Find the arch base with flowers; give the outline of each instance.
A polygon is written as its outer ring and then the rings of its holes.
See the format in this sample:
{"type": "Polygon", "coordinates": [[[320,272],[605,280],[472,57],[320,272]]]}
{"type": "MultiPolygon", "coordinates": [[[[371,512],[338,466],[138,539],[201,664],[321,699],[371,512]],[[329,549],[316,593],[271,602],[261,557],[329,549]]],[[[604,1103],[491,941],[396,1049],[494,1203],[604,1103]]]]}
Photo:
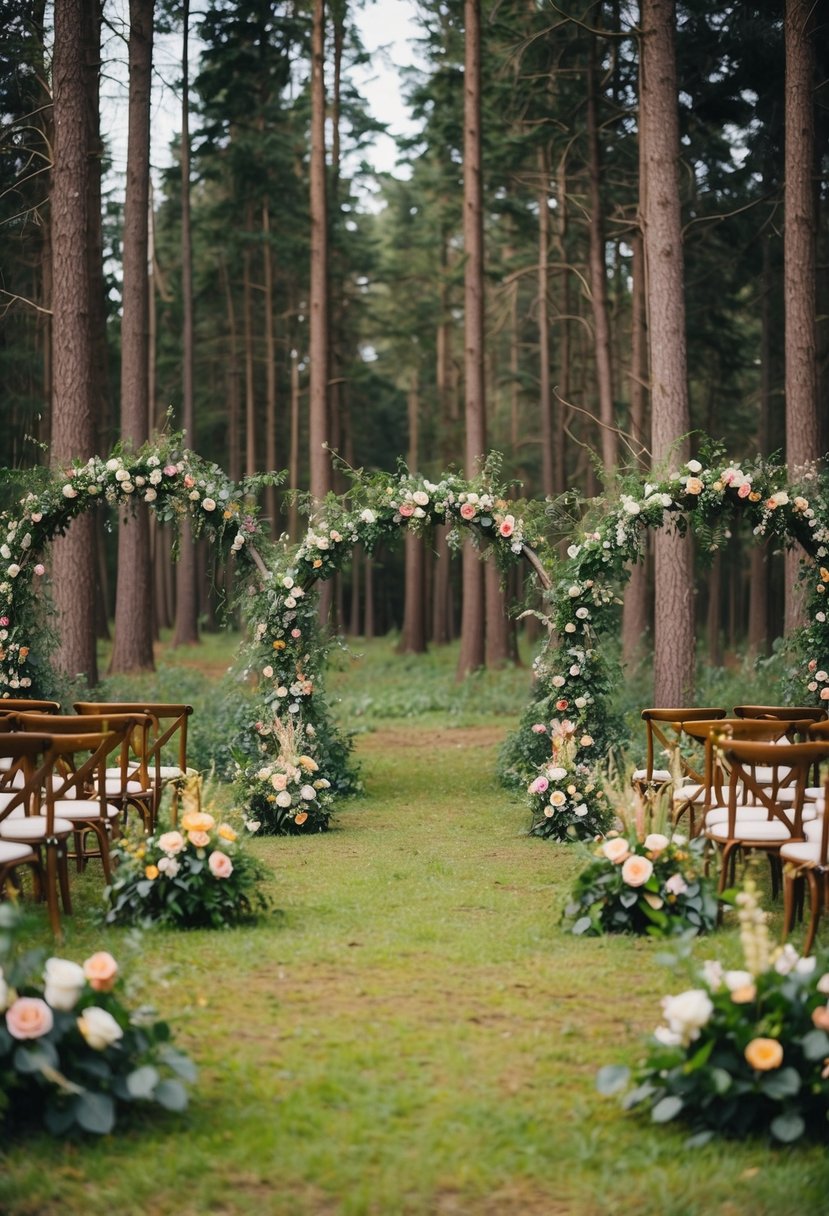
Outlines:
{"type": "Polygon", "coordinates": [[[515,487],[500,483],[500,458],[491,455],[476,479],[446,472],[434,481],[408,472],[366,474],[345,469],[352,482],[346,494],[308,504],[310,527],[299,545],[268,538],[248,503],[261,485],[282,480],[276,473],[235,484],[216,466],[181,448],[179,438],[167,435],[133,455],[121,453],[76,464],[57,477],[39,473],[15,510],[0,515],[0,555],[8,564],[0,580],[0,695],[36,695],[49,691],[48,630],[36,584],[44,579],[43,549],[77,515],[99,502],[120,508],[143,499],[164,523],[191,517],[195,531],[214,541],[218,559],[234,559],[239,567],[240,599],[253,633],[242,654],[242,675],[256,679],[256,696],[234,750],[243,791],[251,789],[270,760],[279,761],[281,724],[292,722],[327,800],[356,787],[347,738],[335,726],[322,689],[328,642],[318,626],[315,588],[341,568],[358,542],[368,551],[405,528],[419,532],[447,524],[450,544],[458,546],[465,530],[502,571],[516,561],[527,560],[549,635],[534,663],[532,701],[502,751],[498,772],[505,783],[527,787],[550,764],[552,743],[561,736],[574,741],[561,765],[566,775],[530,792],[536,834],[567,840],[592,835],[608,810],[598,773],[599,761],[619,738],[607,706],[619,674],[603,652],[601,637],[616,624],[618,589],[630,564],[641,556],[647,531],[668,526],[682,533],[692,527],[701,546],[713,552],[721,545],[737,512],[744,514],[757,538],[802,545],[809,623],[797,638],[796,696],[803,701],[829,698],[829,627],[824,603],[829,581],[829,499],[825,466],[808,469],[794,485],[783,467],[768,462],[736,463],[711,441],[703,443],[699,459],[660,478],[621,480],[615,496],[593,502],[571,540],[566,559],[559,559],[550,540],[557,504],[516,500],[515,487]]]}

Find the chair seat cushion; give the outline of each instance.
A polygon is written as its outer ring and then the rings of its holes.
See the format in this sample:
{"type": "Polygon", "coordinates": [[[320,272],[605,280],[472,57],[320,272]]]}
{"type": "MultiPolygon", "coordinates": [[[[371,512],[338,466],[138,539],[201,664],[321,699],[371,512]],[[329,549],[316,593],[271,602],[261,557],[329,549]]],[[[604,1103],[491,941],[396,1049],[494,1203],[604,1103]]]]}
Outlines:
{"type": "Polygon", "coordinates": [[[696,783],[691,782],[682,786],[674,792],[673,798],[675,802],[687,803],[704,801],[705,797],[706,788],[704,784],[696,783]]]}
{"type": "Polygon", "coordinates": [[[152,794],[152,790],[142,785],[141,782],[133,780],[127,780],[126,785],[122,787],[120,775],[114,778],[107,777],[106,782],[106,793],[108,797],[114,797],[124,795],[139,796],[152,794]]]}
{"type": "MultiPolygon", "coordinates": [[[[766,822],[765,807],[749,804],[736,807],[736,820],[738,824],[748,822],[766,822]]],[[[705,820],[706,827],[721,824],[728,822],[728,806],[719,806],[713,808],[706,813],[705,820]]],[[[815,819],[817,814],[813,807],[808,808],[804,807],[802,817],[804,823],[815,819]]]]}
{"type": "Polygon", "coordinates": [[[181,779],[187,775],[179,766],[169,766],[161,765],[159,771],[160,779],[164,781],[169,781],[181,779]]]}
{"type": "Polygon", "coordinates": [[[651,781],[662,784],[669,782],[672,776],[670,770],[660,769],[654,769],[650,777],[648,777],[647,770],[643,768],[634,770],[631,779],[633,782],[642,781],[651,781]]]}
{"type": "Polygon", "coordinates": [[[770,766],[765,766],[759,765],[754,768],[753,775],[757,783],[761,785],[768,785],[773,783],[776,775],[779,781],[785,781],[791,776],[791,770],[776,769],[770,766]]]}
{"type": "Polygon", "coordinates": [[[4,789],[20,789],[24,787],[25,783],[25,778],[23,772],[19,770],[12,775],[10,781],[8,778],[4,780],[3,785],[4,789]]]}
{"type": "Polygon", "coordinates": [[[823,819],[822,815],[817,815],[813,820],[804,823],[804,835],[807,841],[819,841],[823,830],[823,819]]]}
{"type": "MultiPolygon", "coordinates": [[[[62,818],[74,821],[83,820],[99,819],[103,817],[101,803],[97,800],[57,800],[54,805],[56,814],[62,818]]],[[[105,807],[107,818],[111,819],[116,817],[119,812],[119,808],[107,803],[105,807]]]]}
{"type": "Polygon", "coordinates": [[[755,821],[736,823],[733,837],[729,833],[727,823],[715,824],[705,827],[705,835],[710,839],[721,842],[731,839],[746,841],[766,842],[787,841],[791,838],[791,834],[787,827],[780,821],[755,821]]]}
{"type": "Polygon", "coordinates": [[[32,850],[27,844],[0,841],[0,865],[4,865],[32,857],[32,850]]]}
{"type": "MultiPolygon", "coordinates": [[[[26,841],[39,842],[45,840],[47,833],[47,821],[45,816],[39,815],[8,818],[0,822],[0,838],[15,841],[26,841]]],[[[56,835],[67,835],[73,831],[73,823],[67,819],[56,817],[54,821],[54,831],[56,835]]]]}
{"type": "Polygon", "coordinates": [[[781,846],[780,853],[781,859],[799,864],[818,865],[820,858],[820,847],[818,843],[806,841],[807,842],[792,842],[781,846]]]}

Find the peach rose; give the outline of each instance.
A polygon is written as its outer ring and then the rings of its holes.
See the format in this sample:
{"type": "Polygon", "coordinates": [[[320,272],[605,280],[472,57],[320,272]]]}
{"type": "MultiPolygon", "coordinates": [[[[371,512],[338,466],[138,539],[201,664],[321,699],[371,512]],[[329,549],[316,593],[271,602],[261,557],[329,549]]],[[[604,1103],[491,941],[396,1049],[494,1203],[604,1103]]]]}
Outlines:
{"type": "Polygon", "coordinates": [[[36,1039],[49,1033],[53,1027],[54,1021],[52,1011],[45,1001],[39,998],[19,997],[6,1012],[6,1024],[8,1032],[13,1038],[20,1040],[36,1039]]]}
{"type": "Polygon", "coordinates": [[[622,866],[622,879],[628,886],[637,887],[644,885],[650,878],[653,872],[653,864],[649,859],[634,854],[626,858],[622,866]]]}
{"type": "Polygon", "coordinates": [[[192,830],[188,832],[188,840],[197,848],[205,848],[210,842],[210,838],[207,832],[199,830],[192,830]]]}
{"type": "Polygon", "coordinates": [[[228,878],[233,870],[233,865],[229,856],[220,850],[214,850],[210,855],[208,859],[208,865],[214,877],[220,879],[228,878]]]}
{"type": "Polygon", "coordinates": [[[154,881],[159,875],[159,869],[154,865],[152,864],[145,867],[145,878],[150,881],[154,881]]]}
{"type": "Polygon", "coordinates": [[[83,968],[84,974],[91,988],[97,991],[104,992],[111,991],[115,983],[118,970],[118,964],[112,955],[104,950],[94,954],[84,961],[83,968]]]}
{"type": "Polygon", "coordinates": [[[463,503],[460,508],[461,517],[468,521],[474,519],[476,512],[476,508],[470,503],[463,503]]]}
{"type": "Polygon", "coordinates": [[[602,846],[602,851],[605,857],[615,864],[622,863],[629,855],[629,849],[627,841],[622,837],[617,837],[612,839],[606,840],[602,846]]]}
{"type": "Polygon", "coordinates": [[[702,491],[704,487],[702,481],[696,477],[689,477],[686,484],[686,492],[693,495],[699,495],[702,491]]]}
{"type": "Polygon", "coordinates": [[[219,827],[217,833],[221,838],[234,843],[237,839],[237,832],[228,823],[222,823],[219,827]]]}
{"type": "Polygon", "coordinates": [[[829,1031],[829,1006],[825,1005],[816,1008],[812,1013],[812,1020],[815,1027],[820,1030],[829,1031]]]}
{"type": "Polygon", "coordinates": [[[159,837],[158,844],[163,851],[168,854],[175,854],[181,851],[185,846],[185,840],[181,833],[177,830],[173,830],[165,833],[159,837]]]}
{"type": "Polygon", "coordinates": [[[780,1067],[783,1060],[783,1048],[779,1041],[775,1039],[759,1037],[751,1041],[745,1048],[744,1055],[750,1067],[758,1071],[769,1071],[780,1067]]]}

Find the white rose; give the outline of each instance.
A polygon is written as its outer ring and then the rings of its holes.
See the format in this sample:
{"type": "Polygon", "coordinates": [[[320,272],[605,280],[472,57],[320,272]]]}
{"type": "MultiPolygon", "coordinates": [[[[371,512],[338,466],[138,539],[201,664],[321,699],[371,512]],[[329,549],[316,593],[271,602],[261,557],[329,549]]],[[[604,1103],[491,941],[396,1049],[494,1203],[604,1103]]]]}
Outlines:
{"type": "Polygon", "coordinates": [[[781,975],[786,975],[793,971],[798,961],[799,957],[798,953],[790,943],[786,943],[780,951],[774,963],[774,967],[776,972],[781,975]]]}
{"type": "Polygon", "coordinates": [[[146,479],[142,476],[139,475],[134,478],[135,484],[139,487],[143,487],[146,483],[146,479]]]}
{"type": "Polygon", "coordinates": [[[660,1026],[655,1029],[653,1036],[661,1045],[671,1047],[681,1045],[682,1039],[679,1034],[665,1026],[660,1026]]]}
{"type": "Polygon", "coordinates": [[[285,576],[282,580],[282,586],[285,588],[290,590],[294,585],[294,580],[289,576],[285,576]]]}
{"type": "Polygon", "coordinates": [[[750,972],[743,970],[727,970],[723,973],[722,980],[729,992],[733,992],[746,987],[753,985],[754,979],[750,972]]]}
{"type": "Polygon", "coordinates": [[[216,509],[216,504],[215,500],[209,497],[205,497],[202,502],[202,506],[204,510],[208,511],[212,511],[216,509]]]}
{"type": "Polygon", "coordinates": [[[663,1013],[670,1029],[680,1036],[681,1041],[686,1045],[699,1037],[699,1031],[709,1020],[713,1011],[713,1005],[707,993],[701,989],[691,989],[675,996],[668,996],[662,1000],[663,1013]]]}
{"type": "Polygon", "coordinates": [[[13,563],[7,568],[7,573],[11,578],[15,578],[20,573],[20,569],[19,564],[13,563]]]}
{"type": "Polygon", "coordinates": [[[99,1007],[92,1006],[85,1009],[77,1020],[77,1026],[89,1046],[94,1050],[103,1050],[123,1037],[123,1031],[113,1016],[105,1010],[99,1007]]]}
{"type": "Polygon", "coordinates": [[[422,491],[415,491],[412,496],[414,503],[421,507],[428,505],[429,501],[428,495],[422,491]]]}
{"type": "Polygon", "coordinates": [[[154,468],[149,477],[150,485],[157,485],[161,482],[163,474],[159,468],[154,468]]]}
{"type": "Polygon", "coordinates": [[[124,482],[130,480],[130,474],[126,469],[120,468],[115,472],[115,480],[119,482],[124,482]]]}
{"type": "Polygon", "coordinates": [[[589,610],[585,607],[579,607],[576,611],[575,615],[579,620],[584,620],[589,618],[589,610]]]}
{"type": "Polygon", "coordinates": [[[316,792],[313,786],[306,784],[301,787],[300,792],[300,797],[306,801],[311,801],[316,797],[316,792]]]}
{"type": "Polygon", "coordinates": [[[366,507],[361,513],[360,520],[367,524],[373,524],[376,520],[376,515],[374,511],[366,507]]]}
{"type": "Polygon", "coordinates": [[[144,497],[144,501],[148,502],[152,502],[156,500],[157,496],[157,491],[151,487],[145,491],[144,497]]]}
{"type": "Polygon", "coordinates": [[[287,808],[291,806],[292,800],[292,795],[286,790],[282,790],[276,796],[276,804],[282,808],[287,808]]]}
{"type": "Polygon", "coordinates": [[[686,468],[693,474],[697,474],[702,471],[702,466],[698,460],[692,460],[686,463],[686,468]]]}
{"type": "Polygon", "coordinates": [[[274,673],[273,667],[267,664],[263,669],[262,673],[265,678],[268,679],[272,678],[274,673]]]}
{"type": "Polygon", "coordinates": [[[11,556],[11,550],[7,544],[3,544],[0,548],[0,554],[5,560],[9,560],[11,556]]]}
{"type": "Polygon", "coordinates": [[[557,782],[563,780],[567,774],[566,769],[562,767],[558,767],[554,766],[547,769],[546,774],[550,781],[557,782]]]}
{"type": "Polygon", "coordinates": [[[644,845],[647,850],[662,852],[668,845],[669,841],[665,835],[658,833],[652,833],[647,835],[644,841],[644,845]]]}
{"type": "Polygon", "coordinates": [[[112,458],[106,462],[106,469],[109,471],[114,472],[121,467],[121,460],[117,458],[112,458]]]}
{"type": "Polygon", "coordinates": [[[47,959],[44,968],[44,999],[54,1009],[66,1012],[73,1008],[86,982],[82,966],[70,961],[54,957],[47,959]]]}
{"type": "Polygon", "coordinates": [[[77,490],[70,484],[68,483],[63,486],[62,491],[63,496],[69,499],[71,499],[77,496],[77,490]]]}

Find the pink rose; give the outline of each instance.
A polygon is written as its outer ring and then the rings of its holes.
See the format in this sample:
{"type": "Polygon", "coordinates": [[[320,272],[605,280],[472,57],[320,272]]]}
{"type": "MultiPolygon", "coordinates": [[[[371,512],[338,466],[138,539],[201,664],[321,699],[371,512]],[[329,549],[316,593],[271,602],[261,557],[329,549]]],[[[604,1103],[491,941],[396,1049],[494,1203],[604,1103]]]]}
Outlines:
{"type": "Polygon", "coordinates": [[[36,1039],[50,1033],[54,1023],[52,1011],[44,1000],[39,998],[19,997],[6,1012],[6,1022],[8,1033],[14,1038],[20,1040],[36,1039]]]}
{"type": "Polygon", "coordinates": [[[549,782],[547,778],[543,776],[537,776],[531,783],[529,787],[529,792],[535,794],[540,794],[545,792],[549,786],[549,782]]]}
{"type": "Polygon", "coordinates": [[[813,673],[817,667],[817,661],[813,659],[808,662],[808,670],[813,673]]]}
{"type": "Polygon", "coordinates": [[[195,486],[195,478],[188,474],[183,477],[185,487],[189,489],[195,486]]]}
{"type": "Polygon", "coordinates": [[[463,503],[460,508],[460,513],[462,518],[468,521],[474,519],[476,512],[476,508],[470,503],[463,503]]]}
{"type": "Polygon", "coordinates": [[[182,850],[185,846],[185,842],[182,834],[178,831],[174,830],[165,833],[159,837],[158,844],[162,851],[168,854],[176,854],[182,850]]]}
{"type": "Polygon", "coordinates": [[[291,629],[291,638],[297,639],[301,637],[301,630],[297,628],[291,629]]]}
{"type": "Polygon", "coordinates": [[[503,537],[507,538],[513,534],[515,521],[513,515],[507,515],[501,522],[499,526],[499,534],[503,537]]]}
{"type": "Polygon", "coordinates": [[[669,877],[665,884],[665,888],[666,892],[677,896],[683,894],[687,891],[688,886],[683,877],[678,872],[669,877]]]}
{"type": "Polygon", "coordinates": [[[166,476],[171,477],[175,476],[178,471],[174,465],[168,465],[164,467],[163,471],[166,476]]]}
{"type": "Polygon", "coordinates": [[[207,832],[199,829],[188,831],[188,840],[197,848],[205,848],[210,842],[210,838],[207,832]]]}
{"type": "Polygon", "coordinates": [[[748,497],[751,491],[751,485],[747,480],[740,485],[737,491],[738,497],[743,498],[748,497]]]}
{"type": "Polygon", "coordinates": [[[820,695],[820,699],[825,700],[823,701],[829,700],[829,687],[825,687],[821,689],[820,695]]]}
{"type": "Polygon", "coordinates": [[[569,703],[567,699],[562,698],[556,701],[555,706],[558,711],[565,711],[569,708],[569,703]]]}
{"type": "Polygon", "coordinates": [[[233,870],[233,865],[230,857],[220,850],[214,850],[208,859],[208,865],[214,877],[221,879],[228,878],[233,870]]]}
{"type": "Polygon", "coordinates": [[[0,626],[5,627],[9,625],[9,619],[6,615],[0,618],[0,626]]]}
{"type": "Polygon", "coordinates": [[[622,837],[615,837],[605,841],[602,846],[602,851],[605,857],[613,863],[617,864],[624,861],[629,856],[629,849],[627,841],[622,837]]]}
{"type": "Polygon", "coordinates": [[[402,503],[399,508],[399,514],[404,518],[410,518],[414,513],[415,508],[413,504],[409,503],[402,503]]]}
{"type": "Polygon", "coordinates": [[[719,480],[726,486],[730,485],[734,481],[736,474],[734,469],[730,468],[722,472],[719,480]]]}
{"type": "Polygon", "coordinates": [[[45,573],[45,567],[42,563],[37,563],[34,567],[34,574],[37,576],[43,576],[45,573]]]}
{"type": "Polygon", "coordinates": [[[533,733],[540,734],[546,734],[546,728],[545,724],[541,723],[535,723],[531,728],[533,733]]]}
{"type": "Polygon", "coordinates": [[[90,986],[96,991],[105,992],[111,991],[115,983],[118,970],[118,964],[111,954],[105,951],[101,951],[94,954],[84,961],[83,968],[84,974],[90,986]]]}

